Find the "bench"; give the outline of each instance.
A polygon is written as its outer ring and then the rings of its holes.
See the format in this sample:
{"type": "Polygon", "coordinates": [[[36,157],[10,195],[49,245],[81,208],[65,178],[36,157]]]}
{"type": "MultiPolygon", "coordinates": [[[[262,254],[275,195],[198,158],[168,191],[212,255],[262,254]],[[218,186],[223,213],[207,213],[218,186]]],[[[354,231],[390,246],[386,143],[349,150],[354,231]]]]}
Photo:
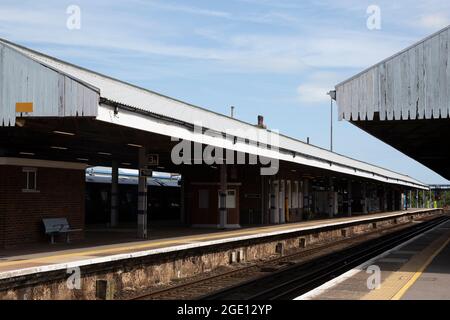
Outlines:
{"type": "Polygon", "coordinates": [[[70,244],[70,233],[75,232],[80,232],[83,230],[81,229],[71,229],[69,224],[66,218],[50,218],[46,219],[42,219],[45,229],[45,234],[46,234],[50,235],[51,239],[51,244],[54,244],[54,236],[58,234],[63,234],[63,232],[66,236],[66,242],[70,244]]]}

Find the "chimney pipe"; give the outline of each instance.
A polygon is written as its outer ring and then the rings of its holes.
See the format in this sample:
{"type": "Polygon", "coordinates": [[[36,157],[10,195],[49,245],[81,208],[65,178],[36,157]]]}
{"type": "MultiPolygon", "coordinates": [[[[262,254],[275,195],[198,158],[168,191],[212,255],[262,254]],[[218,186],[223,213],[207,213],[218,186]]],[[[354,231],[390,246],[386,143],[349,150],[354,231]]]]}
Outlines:
{"type": "Polygon", "coordinates": [[[230,114],[231,118],[234,118],[234,111],[235,107],[233,106],[231,106],[231,116],[230,114]]]}
{"type": "Polygon", "coordinates": [[[258,115],[258,121],[257,126],[261,128],[266,128],[265,124],[264,123],[264,117],[262,115],[258,115]]]}

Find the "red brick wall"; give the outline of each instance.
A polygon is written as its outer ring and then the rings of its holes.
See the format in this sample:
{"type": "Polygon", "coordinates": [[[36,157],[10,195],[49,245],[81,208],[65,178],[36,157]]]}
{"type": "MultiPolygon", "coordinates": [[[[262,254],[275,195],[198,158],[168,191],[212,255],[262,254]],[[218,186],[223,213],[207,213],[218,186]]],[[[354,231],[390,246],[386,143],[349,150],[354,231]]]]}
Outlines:
{"type": "MultiPolygon", "coordinates": [[[[45,235],[42,223],[42,218],[55,218],[66,217],[72,228],[84,228],[85,198],[85,175],[83,170],[76,170],[45,168],[37,168],[37,188],[39,192],[31,193],[21,191],[25,186],[25,174],[22,167],[10,166],[0,166],[0,246],[5,247],[36,242],[50,241],[45,235]]],[[[76,232],[70,236],[75,240],[83,238],[83,233],[76,232]]]]}

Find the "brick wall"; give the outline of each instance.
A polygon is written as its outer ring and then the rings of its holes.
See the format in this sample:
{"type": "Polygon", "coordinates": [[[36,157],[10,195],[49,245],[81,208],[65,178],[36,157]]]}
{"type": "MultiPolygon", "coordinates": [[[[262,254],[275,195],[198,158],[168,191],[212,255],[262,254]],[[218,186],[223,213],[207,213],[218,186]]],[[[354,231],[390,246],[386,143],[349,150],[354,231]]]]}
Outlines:
{"type": "MultiPolygon", "coordinates": [[[[45,236],[42,223],[42,218],[51,218],[66,217],[72,228],[84,228],[85,194],[85,178],[83,170],[76,170],[45,168],[37,168],[37,192],[23,192],[25,185],[26,177],[22,167],[12,166],[0,166],[0,246],[5,247],[36,242],[49,241],[47,236],[45,236]]],[[[70,237],[75,240],[83,238],[83,233],[76,232],[70,237]]]]}

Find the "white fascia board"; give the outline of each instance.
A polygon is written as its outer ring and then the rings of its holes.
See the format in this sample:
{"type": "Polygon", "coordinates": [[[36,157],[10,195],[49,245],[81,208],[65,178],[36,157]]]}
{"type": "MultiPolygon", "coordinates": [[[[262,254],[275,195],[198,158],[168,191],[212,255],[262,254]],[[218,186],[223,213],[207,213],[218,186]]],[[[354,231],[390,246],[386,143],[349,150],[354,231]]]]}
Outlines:
{"type": "Polygon", "coordinates": [[[312,155],[314,158],[297,154],[295,157],[291,154],[275,150],[270,150],[252,145],[248,145],[238,139],[236,143],[223,138],[206,135],[195,132],[179,124],[141,115],[131,111],[121,109],[119,114],[115,115],[113,107],[101,104],[98,110],[97,120],[145,131],[159,134],[174,138],[183,139],[190,141],[221,148],[232,150],[239,152],[252,154],[272,159],[276,159],[337,172],[378,181],[386,183],[428,190],[428,187],[407,177],[398,177],[398,174],[393,173],[393,176],[377,174],[374,169],[381,169],[377,167],[370,168],[370,165],[366,164],[368,170],[352,167],[346,164],[342,164],[336,161],[331,164],[329,160],[321,160],[312,155]]]}

